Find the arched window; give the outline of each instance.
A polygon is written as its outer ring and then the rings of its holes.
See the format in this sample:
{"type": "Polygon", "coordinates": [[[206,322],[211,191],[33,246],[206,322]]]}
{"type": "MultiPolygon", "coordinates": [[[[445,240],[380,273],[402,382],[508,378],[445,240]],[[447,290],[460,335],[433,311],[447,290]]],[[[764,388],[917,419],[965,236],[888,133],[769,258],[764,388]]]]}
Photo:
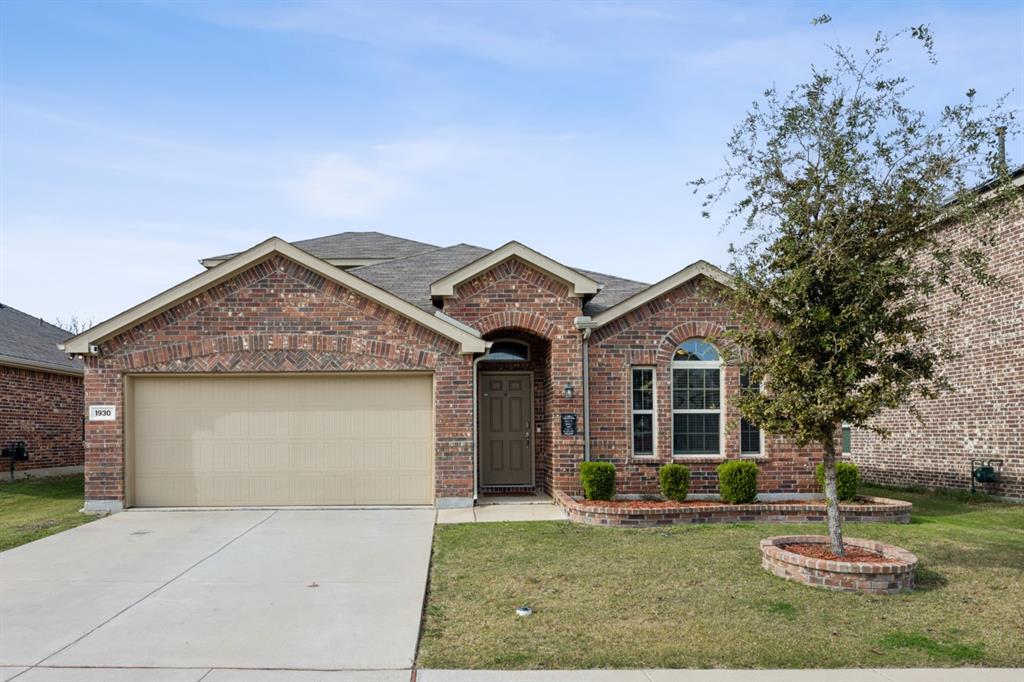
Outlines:
{"type": "Polygon", "coordinates": [[[483,361],[501,361],[508,362],[527,361],[530,359],[529,346],[526,342],[512,339],[501,339],[493,342],[487,354],[483,357],[483,361]]]}
{"type": "Polygon", "coordinates": [[[672,364],[673,456],[701,456],[722,454],[722,363],[718,351],[704,339],[689,339],[681,344],[674,353],[672,364]]]}

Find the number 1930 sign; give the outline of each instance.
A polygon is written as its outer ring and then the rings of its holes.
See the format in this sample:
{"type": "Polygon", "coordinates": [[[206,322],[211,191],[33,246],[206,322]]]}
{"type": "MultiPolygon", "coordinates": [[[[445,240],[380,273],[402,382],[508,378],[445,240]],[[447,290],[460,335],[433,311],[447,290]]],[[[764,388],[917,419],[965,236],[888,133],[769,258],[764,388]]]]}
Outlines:
{"type": "Polygon", "coordinates": [[[89,421],[114,421],[116,418],[116,407],[113,405],[89,405],[89,421]]]}

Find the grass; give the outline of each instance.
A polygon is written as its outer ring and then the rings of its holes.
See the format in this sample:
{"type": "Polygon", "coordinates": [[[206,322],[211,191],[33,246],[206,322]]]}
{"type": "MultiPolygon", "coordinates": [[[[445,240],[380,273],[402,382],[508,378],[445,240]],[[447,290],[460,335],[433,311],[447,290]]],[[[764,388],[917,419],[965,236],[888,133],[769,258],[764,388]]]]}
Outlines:
{"type": "MultiPolygon", "coordinates": [[[[1024,507],[966,495],[868,489],[861,492],[909,500],[915,504],[912,524],[845,524],[847,536],[877,539],[906,548],[919,556],[918,589],[907,595],[873,596],[830,592],[787,582],[762,570],[757,542],[766,536],[793,533],[794,526],[743,524],[688,526],[644,530],[582,526],[561,522],[450,525],[436,527],[430,587],[418,664],[426,668],[528,668],[732,667],[736,668],[1024,666],[1024,507]],[[525,603],[535,609],[532,617],[516,617],[514,608],[525,603]]],[[[822,525],[799,526],[800,532],[825,532],[822,525]]]]}
{"type": "Polygon", "coordinates": [[[0,483],[0,552],[83,524],[96,518],[79,512],[83,504],[83,476],[77,476],[25,480],[0,483]]]}

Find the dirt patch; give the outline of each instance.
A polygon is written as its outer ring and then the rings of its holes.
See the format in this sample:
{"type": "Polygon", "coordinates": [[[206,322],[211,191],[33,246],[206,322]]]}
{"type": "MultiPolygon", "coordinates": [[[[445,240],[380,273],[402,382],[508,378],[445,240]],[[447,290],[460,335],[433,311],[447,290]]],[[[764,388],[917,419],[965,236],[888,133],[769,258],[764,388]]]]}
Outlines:
{"type": "Polygon", "coordinates": [[[865,563],[892,564],[905,564],[906,562],[886,557],[862,547],[854,546],[847,544],[845,548],[846,555],[841,557],[832,553],[828,545],[817,543],[798,543],[779,546],[782,549],[803,556],[816,559],[838,561],[865,563]]]}

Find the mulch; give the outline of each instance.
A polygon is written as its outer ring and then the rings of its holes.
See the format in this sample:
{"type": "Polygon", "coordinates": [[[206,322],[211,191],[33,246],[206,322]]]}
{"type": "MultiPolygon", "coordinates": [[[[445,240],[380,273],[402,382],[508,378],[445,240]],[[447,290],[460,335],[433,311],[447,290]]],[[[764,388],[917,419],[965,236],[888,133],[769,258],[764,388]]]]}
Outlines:
{"type": "Polygon", "coordinates": [[[840,557],[832,553],[828,544],[810,543],[797,543],[779,546],[783,549],[807,557],[816,559],[853,562],[866,563],[893,564],[902,564],[902,561],[885,557],[862,547],[845,545],[845,556],[840,557]]]}

